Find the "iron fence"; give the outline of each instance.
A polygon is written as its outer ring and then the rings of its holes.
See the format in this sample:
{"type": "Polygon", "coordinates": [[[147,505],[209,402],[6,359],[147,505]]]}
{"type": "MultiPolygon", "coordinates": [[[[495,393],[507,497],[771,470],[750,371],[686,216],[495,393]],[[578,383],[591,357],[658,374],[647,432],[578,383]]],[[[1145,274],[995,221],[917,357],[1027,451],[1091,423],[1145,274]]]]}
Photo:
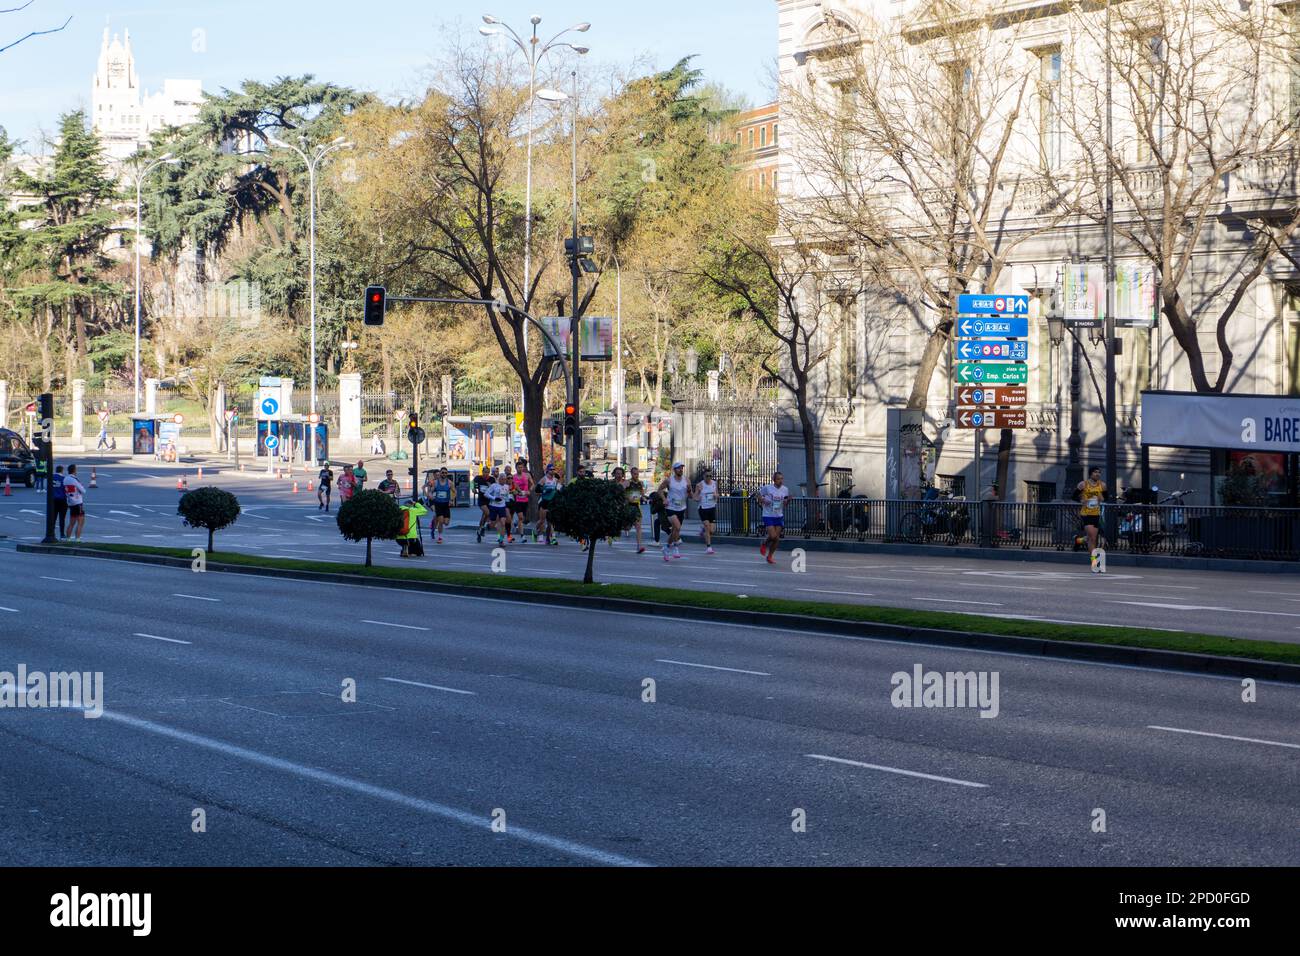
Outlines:
{"type": "MultiPolygon", "coordinates": [[[[996,547],[1028,550],[1087,551],[1087,540],[1079,505],[1071,502],[975,502],[962,499],[910,501],[857,498],[798,498],[787,499],[783,532],[788,540],[815,539],[871,543],[943,544],[953,547],[996,547]]],[[[1113,519],[1115,540],[1099,539],[1108,552],[1265,560],[1300,560],[1300,509],[1109,504],[1100,521],[1103,530],[1113,519]]],[[[762,534],[761,507],[748,489],[720,500],[718,528],[719,534],[754,535],[762,534]]]]}

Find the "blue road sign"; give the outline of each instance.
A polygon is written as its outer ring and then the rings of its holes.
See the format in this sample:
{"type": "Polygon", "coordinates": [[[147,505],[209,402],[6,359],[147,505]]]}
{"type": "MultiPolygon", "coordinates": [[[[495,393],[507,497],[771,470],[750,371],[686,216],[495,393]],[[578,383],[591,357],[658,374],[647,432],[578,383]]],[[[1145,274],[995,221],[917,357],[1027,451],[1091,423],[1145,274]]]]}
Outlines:
{"type": "Polygon", "coordinates": [[[1023,340],[1013,341],[977,340],[975,341],[961,341],[957,343],[957,358],[963,361],[1028,361],[1028,342],[1023,340]]]}
{"type": "Polygon", "coordinates": [[[279,438],[274,435],[267,435],[264,440],[265,445],[268,450],[274,451],[279,446],[279,438]]]}
{"type": "Polygon", "coordinates": [[[1029,295],[1005,295],[993,294],[991,295],[959,295],[958,315],[1006,315],[1029,316],[1029,295]]]}
{"type": "Polygon", "coordinates": [[[966,339],[977,338],[1028,338],[1029,332],[1028,318],[984,318],[964,317],[957,320],[957,328],[958,338],[966,339]]]}
{"type": "Polygon", "coordinates": [[[261,409],[264,415],[269,416],[267,417],[276,415],[279,409],[279,405],[276,399],[268,397],[264,399],[261,405],[261,409]]]}

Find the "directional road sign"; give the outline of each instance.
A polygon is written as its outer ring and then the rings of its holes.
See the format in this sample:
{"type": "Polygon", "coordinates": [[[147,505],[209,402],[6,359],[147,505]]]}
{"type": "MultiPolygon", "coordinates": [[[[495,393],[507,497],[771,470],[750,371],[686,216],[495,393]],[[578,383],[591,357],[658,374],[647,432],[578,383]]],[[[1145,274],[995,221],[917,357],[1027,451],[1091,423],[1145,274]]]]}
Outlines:
{"type": "Polygon", "coordinates": [[[955,391],[955,404],[959,407],[977,407],[1022,406],[1027,403],[1027,388],[1023,386],[958,386],[955,391]]]}
{"type": "Polygon", "coordinates": [[[279,438],[274,435],[267,435],[264,439],[264,444],[268,450],[273,451],[278,448],[279,442],[279,438]]]}
{"type": "Polygon", "coordinates": [[[1025,384],[1028,380],[1028,366],[1024,364],[1001,364],[991,363],[987,364],[967,363],[957,365],[954,373],[957,381],[964,384],[1025,384]]]}
{"type": "Polygon", "coordinates": [[[1029,332],[1028,318],[986,318],[962,317],[957,320],[957,337],[963,339],[1006,338],[1028,338],[1029,332]]]}
{"type": "Polygon", "coordinates": [[[1023,429],[1027,427],[1027,413],[1025,409],[994,409],[990,410],[972,409],[959,409],[956,420],[958,427],[962,429],[988,428],[993,429],[1023,429]]]}
{"type": "Polygon", "coordinates": [[[280,408],[279,403],[275,398],[267,397],[262,402],[260,407],[262,412],[265,417],[270,418],[277,416],[280,408]]]}
{"type": "Polygon", "coordinates": [[[1028,316],[1030,300],[1028,295],[959,295],[958,315],[1011,315],[1028,316]]]}
{"type": "Polygon", "coordinates": [[[1028,361],[1028,342],[1023,340],[1018,341],[996,340],[959,341],[956,346],[957,359],[964,361],[1028,361]]]}

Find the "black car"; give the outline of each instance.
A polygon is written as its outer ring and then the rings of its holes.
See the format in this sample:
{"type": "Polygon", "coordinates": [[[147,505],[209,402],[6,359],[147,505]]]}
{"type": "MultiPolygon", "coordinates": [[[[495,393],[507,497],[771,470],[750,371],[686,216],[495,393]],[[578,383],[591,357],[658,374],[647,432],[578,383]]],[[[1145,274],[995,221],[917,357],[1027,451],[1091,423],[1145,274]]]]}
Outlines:
{"type": "Polygon", "coordinates": [[[12,484],[20,482],[32,488],[35,484],[36,466],[36,457],[19,433],[8,429],[0,428],[0,484],[7,477],[12,484]]]}

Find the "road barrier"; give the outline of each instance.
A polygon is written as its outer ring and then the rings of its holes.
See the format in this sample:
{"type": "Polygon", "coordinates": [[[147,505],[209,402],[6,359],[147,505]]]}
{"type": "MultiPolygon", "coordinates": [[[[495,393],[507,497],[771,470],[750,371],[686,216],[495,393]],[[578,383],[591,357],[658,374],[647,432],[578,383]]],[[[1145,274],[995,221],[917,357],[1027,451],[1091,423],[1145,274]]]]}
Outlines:
{"type": "MultiPolygon", "coordinates": [[[[1087,551],[1079,503],[975,502],[962,499],[937,499],[932,501],[802,497],[786,499],[784,536],[792,541],[813,539],[869,543],[937,544],[961,547],[1017,548],[1024,550],[1087,551]]],[[[1105,528],[1113,513],[1117,540],[1103,542],[1109,552],[1258,560],[1300,560],[1300,509],[1129,504],[1107,504],[1100,524],[1105,528]]],[[[716,533],[723,535],[758,535],[762,533],[761,507],[747,495],[720,498],[716,533]]]]}

